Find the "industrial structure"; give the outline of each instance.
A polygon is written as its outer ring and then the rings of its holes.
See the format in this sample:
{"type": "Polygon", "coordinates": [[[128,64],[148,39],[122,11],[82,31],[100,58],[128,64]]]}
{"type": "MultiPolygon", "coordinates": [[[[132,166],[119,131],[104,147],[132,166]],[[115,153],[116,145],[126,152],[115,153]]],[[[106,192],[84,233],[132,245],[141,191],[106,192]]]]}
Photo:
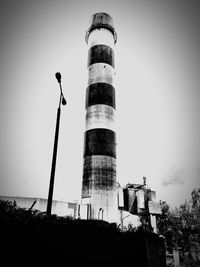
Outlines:
{"type": "Polygon", "coordinates": [[[89,46],[88,57],[88,86],[86,90],[86,128],[84,140],[83,170],[82,193],[82,203],[89,204],[88,216],[92,219],[103,219],[109,221],[116,221],[118,217],[116,171],[116,137],[114,125],[115,119],[115,89],[113,85],[114,79],[114,53],[113,48],[117,40],[117,36],[113,24],[112,18],[107,13],[97,13],[92,16],[91,25],[85,35],[86,42],[89,46]]]}
{"type": "MultiPolygon", "coordinates": [[[[157,233],[157,229],[156,218],[160,213],[161,215],[161,209],[160,205],[156,200],[156,192],[151,190],[150,187],[147,186],[146,181],[146,177],[143,177],[143,183],[141,184],[127,184],[123,189],[123,194],[124,206],[120,208],[122,212],[122,215],[126,210],[130,214],[137,215],[140,219],[140,223],[146,228],[152,228],[152,230],[156,233],[157,233]]],[[[120,222],[123,227],[123,219],[121,218],[120,222]]]]}
{"type": "Polygon", "coordinates": [[[86,128],[84,136],[83,174],[82,187],[82,195],[81,204],[79,208],[79,213],[80,217],[90,219],[101,219],[110,222],[116,222],[123,225],[123,218],[133,215],[139,215],[145,212],[151,212],[151,223],[156,230],[155,214],[160,213],[159,205],[155,202],[155,192],[146,187],[146,181],[141,185],[129,184],[122,189],[117,181],[116,174],[116,144],[115,121],[115,114],[116,110],[114,80],[115,69],[114,56],[114,46],[117,41],[117,35],[114,28],[112,18],[107,13],[97,13],[92,16],[89,28],[85,36],[86,43],[89,45],[88,58],[88,85],[86,91],[86,100],[85,104],[86,114],[86,128]]]}
{"type": "MultiPolygon", "coordinates": [[[[28,210],[37,210],[43,213],[46,213],[46,209],[48,200],[44,198],[33,197],[29,197],[9,196],[0,196],[0,201],[7,201],[15,203],[17,207],[22,208],[28,210]]],[[[78,218],[78,201],[71,202],[67,202],[59,200],[53,200],[52,203],[52,214],[54,214],[58,216],[68,216],[72,218],[78,218]]]]}
{"type": "MultiPolygon", "coordinates": [[[[76,219],[97,219],[110,222],[114,222],[123,227],[129,225],[137,226],[141,223],[141,217],[148,218],[144,224],[147,223],[151,226],[154,232],[157,232],[156,221],[156,216],[161,214],[160,204],[156,202],[156,193],[147,186],[145,176],[142,184],[131,184],[121,187],[117,180],[116,173],[116,147],[115,116],[116,108],[115,99],[114,76],[115,72],[114,53],[114,46],[117,40],[117,36],[113,24],[112,18],[107,13],[96,13],[92,17],[90,26],[85,36],[85,40],[89,47],[88,56],[88,85],[86,89],[86,99],[85,103],[86,115],[86,127],[84,135],[83,170],[81,201],[72,203],[54,200],[52,204],[52,213],[62,216],[70,216],[76,219]]],[[[0,199],[7,200],[15,200],[19,207],[30,208],[34,202],[34,208],[43,212],[44,208],[47,203],[47,199],[10,197],[0,197],[0,199]]]]}

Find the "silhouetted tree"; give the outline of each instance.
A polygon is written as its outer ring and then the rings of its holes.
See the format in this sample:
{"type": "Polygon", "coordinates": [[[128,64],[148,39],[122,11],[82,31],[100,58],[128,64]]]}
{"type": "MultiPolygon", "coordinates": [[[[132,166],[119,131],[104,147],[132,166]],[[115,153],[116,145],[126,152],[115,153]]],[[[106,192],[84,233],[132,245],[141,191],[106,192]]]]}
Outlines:
{"type": "Polygon", "coordinates": [[[157,223],[158,229],[160,234],[162,234],[165,238],[167,250],[171,252],[179,247],[180,247],[184,250],[187,250],[190,243],[195,238],[200,235],[200,188],[195,188],[192,192],[190,201],[186,201],[177,208],[172,208],[164,201],[160,201],[162,213],[158,218],[157,223]],[[197,235],[194,238],[193,234],[197,235]]]}

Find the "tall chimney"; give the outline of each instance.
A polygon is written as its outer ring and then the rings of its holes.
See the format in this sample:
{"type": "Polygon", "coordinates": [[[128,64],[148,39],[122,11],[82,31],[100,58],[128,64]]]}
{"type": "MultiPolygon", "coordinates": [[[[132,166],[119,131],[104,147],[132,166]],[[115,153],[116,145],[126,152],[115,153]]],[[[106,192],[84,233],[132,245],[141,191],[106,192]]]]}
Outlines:
{"type": "Polygon", "coordinates": [[[91,24],[85,36],[86,42],[89,46],[88,57],[88,86],[86,90],[86,101],[85,105],[86,113],[86,127],[84,135],[83,175],[82,188],[82,201],[88,198],[90,205],[90,219],[102,219],[111,222],[115,222],[117,218],[117,212],[118,208],[117,203],[116,163],[116,136],[114,123],[115,121],[115,89],[113,85],[115,64],[114,63],[114,53],[113,48],[117,40],[117,36],[113,24],[112,18],[107,13],[97,13],[92,16],[91,24]]]}

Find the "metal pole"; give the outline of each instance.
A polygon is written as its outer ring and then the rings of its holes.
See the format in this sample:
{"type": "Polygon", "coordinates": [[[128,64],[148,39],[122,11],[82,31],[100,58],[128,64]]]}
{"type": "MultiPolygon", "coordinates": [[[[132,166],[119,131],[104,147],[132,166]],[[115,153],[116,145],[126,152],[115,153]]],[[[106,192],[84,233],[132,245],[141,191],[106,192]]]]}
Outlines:
{"type": "MultiPolygon", "coordinates": [[[[47,206],[47,214],[50,215],[51,213],[52,203],[53,195],[54,181],[56,165],[57,152],[58,142],[59,131],[60,119],[61,108],[60,107],[60,100],[59,102],[59,106],[57,110],[57,117],[55,133],[54,145],[53,154],[52,163],[50,179],[49,190],[47,206]]],[[[61,100],[61,95],[60,98],[61,100]]]]}
{"type": "Polygon", "coordinates": [[[59,84],[60,90],[60,94],[59,103],[57,111],[57,116],[55,133],[54,144],[52,162],[51,171],[50,180],[48,197],[47,208],[47,214],[50,215],[51,213],[52,204],[53,196],[54,181],[56,165],[57,151],[58,144],[59,128],[60,122],[61,106],[61,102],[62,104],[62,105],[66,105],[67,103],[65,99],[62,91],[61,80],[61,75],[58,71],[55,75],[56,78],[59,84]]]}

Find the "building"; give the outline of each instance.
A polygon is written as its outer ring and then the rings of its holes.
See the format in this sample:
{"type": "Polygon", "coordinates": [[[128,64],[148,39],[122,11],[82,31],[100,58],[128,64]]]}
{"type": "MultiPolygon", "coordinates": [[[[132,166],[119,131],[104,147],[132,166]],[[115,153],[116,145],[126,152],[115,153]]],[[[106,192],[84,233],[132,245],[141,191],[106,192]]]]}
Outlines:
{"type": "MultiPolygon", "coordinates": [[[[129,212],[130,214],[135,215],[141,218],[142,219],[143,217],[143,224],[151,226],[154,232],[157,233],[156,216],[160,214],[161,214],[161,209],[160,205],[156,200],[156,192],[151,190],[150,187],[147,186],[146,181],[146,177],[143,177],[143,183],[141,184],[127,184],[123,189],[123,191],[124,207],[121,207],[122,213],[125,211],[129,212]]],[[[123,224],[122,220],[121,223],[123,224]]]]}
{"type": "MultiPolygon", "coordinates": [[[[46,214],[47,204],[47,199],[41,198],[24,197],[12,196],[0,196],[0,200],[15,202],[18,207],[20,208],[29,209],[38,210],[41,212],[45,212],[46,214]]],[[[68,202],[52,200],[52,214],[55,214],[59,216],[69,216],[73,218],[78,218],[78,202],[68,202]]]]}

